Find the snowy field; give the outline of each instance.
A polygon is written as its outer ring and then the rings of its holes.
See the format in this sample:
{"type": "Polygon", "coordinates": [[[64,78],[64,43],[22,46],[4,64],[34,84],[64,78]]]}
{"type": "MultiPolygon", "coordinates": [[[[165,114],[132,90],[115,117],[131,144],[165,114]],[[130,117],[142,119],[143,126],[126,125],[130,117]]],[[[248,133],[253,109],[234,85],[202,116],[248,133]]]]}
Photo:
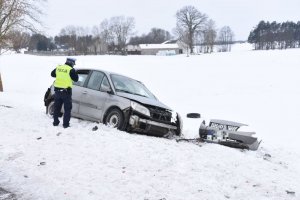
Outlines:
{"type": "Polygon", "coordinates": [[[202,119],[223,119],[250,124],[245,130],[256,131],[256,135],[262,142],[258,151],[243,151],[213,144],[203,144],[199,146],[187,143],[177,143],[173,140],[130,134],[113,129],[99,124],[71,118],[71,128],[53,127],[51,119],[45,115],[45,108],[43,104],[44,93],[53,81],[50,75],[51,70],[58,64],[64,63],[66,57],[42,57],[18,54],[8,54],[0,56],[0,69],[5,92],[0,94],[0,187],[12,192],[21,200],[197,200],[220,200],[224,199],[241,200],[279,200],[300,199],[300,132],[298,128],[300,117],[300,49],[265,51],[251,51],[248,45],[234,46],[231,53],[218,53],[186,57],[185,55],[175,56],[77,56],[77,67],[99,68],[126,75],[141,81],[164,103],[180,113],[184,121],[183,133],[186,138],[194,138],[198,136],[198,129],[202,119]],[[188,112],[199,112],[202,116],[201,120],[184,118],[188,112]],[[91,131],[96,124],[100,128],[96,131],[91,131]]]}

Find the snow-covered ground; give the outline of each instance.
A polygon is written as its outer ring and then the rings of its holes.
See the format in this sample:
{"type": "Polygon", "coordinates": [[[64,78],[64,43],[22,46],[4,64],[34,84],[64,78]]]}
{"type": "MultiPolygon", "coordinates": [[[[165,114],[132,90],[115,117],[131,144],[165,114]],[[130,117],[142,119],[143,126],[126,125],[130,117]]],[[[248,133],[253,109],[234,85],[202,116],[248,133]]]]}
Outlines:
{"type": "Polygon", "coordinates": [[[0,56],[0,69],[5,92],[0,94],[0,187],[10,191],[17,195],[18,199],[31,200],[110,200],[114,199],[131,200],[190,200],[207,199],[211,200],[230,199],[270,199],[274,200],[300,199],[300,132],[298,127],[300,116],[300,66],[300,49],[268,51],[250,51],[250,47],[244,44],[233,48],[233,52],[192,56],[188,57],[184,55],[167,57],[159,56],[78,56],[76,67],[99,68],[123,74],[142,81],[160,100],[177,111],[183,116],[185,137],[192,138],[197,137],[200,120],[184,118],[188,112],[200,112],[205,120],[213,118],[242,122],[250,125],[247,130],[255,131],[262,142],[258,151],[243,151],[213,144],[204,144],[200,147],[190,143],[177,143],[173,140],[143,136],[119,131],[99,124],[71,118],[71,128],[53,127],[51,119],[46,116],[43,104],[44,93],[53,80],[50,76],[51,69],[65,61],[65,57],[43,57],[15,54],[0,56]],[[100,128],[96,131],[91,131],[96,124],[100,128]]]}

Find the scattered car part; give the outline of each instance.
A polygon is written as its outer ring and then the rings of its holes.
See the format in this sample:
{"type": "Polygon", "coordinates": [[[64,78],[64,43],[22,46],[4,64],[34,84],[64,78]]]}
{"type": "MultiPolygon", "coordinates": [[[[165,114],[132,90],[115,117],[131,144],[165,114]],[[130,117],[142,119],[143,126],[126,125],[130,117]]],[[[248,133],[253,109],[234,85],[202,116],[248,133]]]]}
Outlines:
{"type": "Polygon", "coordinates": [[[187,116],[189,118],[199,118],[202,116],[198,113],[188,113],[187,116]]]}
{"type": "MultiPolygon", "coordinates": [[[[245,124],[224,120],[213,119],[209,121],[209,125],[206,125],[205,121],[203,120],[200,126],[199,131],[199,136],[202,141],[210,143],[214,143],[230,147],[244,149],[253,150],[253,151],[257,150],[261,142],[257,138],[252,136],[256,133],[254,132],[248,132],[238,131],[241,126],[248,126],[245,124]]],[[[200,118],[200,114],[196,117],[196,113],[191,113],[187,114],[188,118],[200,118]]]]}

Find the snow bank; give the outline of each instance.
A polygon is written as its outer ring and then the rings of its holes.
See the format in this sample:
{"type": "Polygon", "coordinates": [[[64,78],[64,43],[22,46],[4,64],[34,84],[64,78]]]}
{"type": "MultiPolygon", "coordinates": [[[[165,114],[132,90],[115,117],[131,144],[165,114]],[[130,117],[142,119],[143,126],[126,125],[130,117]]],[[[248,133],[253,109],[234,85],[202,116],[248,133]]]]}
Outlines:
{"type": "Polygon", "coordinates": [[[197,137],[200,120],[192,120],[185,117],[188,112],[200,112],[203,119],[218,118],[246,123],[250,125],[249,130],[257,132],[257,136],[264,141],[257,152],[242,151],[212,144],[204,144],[200,147],[194,144],[180,143],[170,140],[125,133],[102,125],[71,118],[71,128],[51,127],[52,120],[46,116],[43,101],[44,93],[53,80],[50,76],[50,72],[56,65],[64,62],[66,57],[39,57],[27,55],[5,55],[0,57],[0,68],[5,92],[0,94],[0,186],[18,195],[19,199],[65,200],[102,199],[147,199],[152,200],[163,199],[178,200],[187,199],[191,200],[206,199],[298,199],[300,194],[300,158],[298,142],[300,138],[297,126],[300,117],[299,60],[300,49],[281,51],[251,51],[245,50],[187,57],[183,55],[170,57],[148,56],[77,56],[77,67],[99,68],[120,73],[142,81],[160,100],[182,114],[184,122],[184,136],[190,138],[197,137]],[[100,128],[96,131],[91,131],[96,124],[100,128]]]}

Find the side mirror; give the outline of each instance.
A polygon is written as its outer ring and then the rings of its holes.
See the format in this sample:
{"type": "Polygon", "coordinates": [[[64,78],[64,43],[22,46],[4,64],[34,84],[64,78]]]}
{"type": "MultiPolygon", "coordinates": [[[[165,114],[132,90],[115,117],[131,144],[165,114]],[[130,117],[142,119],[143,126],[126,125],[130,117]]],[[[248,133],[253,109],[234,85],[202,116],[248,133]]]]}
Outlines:
{"type": "Polygon", "coordinates": [[[103,92],[108,92],[106,93],[112,94],[113,93],[111,88],[108,86],[106,86],[102,85],[101,90],[103,92]]]}
{"type": "Polygon", "coordinates": [[[113,95],[114,94],[112,90],[108,91],[107,92],[107,93],[113,95]]]}
{"type": "Polygon", "coordinates": [[[187,118],[201,118],[201,117],[200,113],[188,113],[187,116],[187,118]]]}

